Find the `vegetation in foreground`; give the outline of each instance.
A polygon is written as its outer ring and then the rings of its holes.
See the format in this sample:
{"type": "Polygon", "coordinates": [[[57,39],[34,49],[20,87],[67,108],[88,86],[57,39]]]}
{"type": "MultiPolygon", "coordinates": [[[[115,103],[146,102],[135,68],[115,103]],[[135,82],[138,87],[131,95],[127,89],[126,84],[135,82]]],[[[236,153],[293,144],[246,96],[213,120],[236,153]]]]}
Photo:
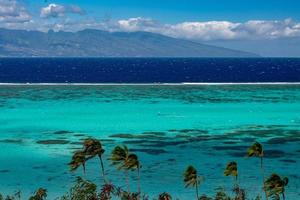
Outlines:
{"type": "MultiPolygon", "coordinates": [[[[89,138],[84,141],[82,150],[74,152],[71,160],[69,164],[71,171],[74,171],[81,167],[85,175],[86,169],[86,165],[92,158],[99,158],[99,172],[103,178],[100,181],[101,188],[98,189],[96,184],[82,178],[78,177],[73,187],[63,196],[56,200],[110,200],[114,199],[127,200],[149,200],[148,196],[142,192],[140,185],[140,173],[141,165],[137,155],[131,152],[130,151],[127,146],[116,146],[112,151],[109,160],[113,166],[123,173],[126,181],[126,189],[116,186],[107,180],[102,157],[105,152],[100,141],[93,138],[89,138]],[[130,185],[129,176],[129,172],[136,172],[138,183],[137,188],[137,192],[132,192],[130,185]]],[[[233,177],[232,189],[234,195],[228,195],[223,189],[219,189],[214,197],[209,197],[205,195],[200,196],[199,193],[200,184],[204,181],[204,177],[198,175],[197,169],[192,166],[187,167],[183,174],[183,180],[186,187],[190,187],[195,189],[195,200],[244,200],[248,199],[246,195],[246,190],[240,187],[238,175],[238,164],[232,160],[225,166],[224,175],[233,177]]],[[[261,172],[262,182],[261,187],[264,192],[264,197],[258,196],[254,200],[260,200],[264,199],[269,200],[286,200],[285,188],[288,184],[288,178],[273,174],[266,178],[265,177],[263,161],[264,155],[263,147],[260,143],[256,142],[248,149],[246,156],[249,157],[256,157],[260,159],[260,163],[258,166],[261,172]]],[[[39,188],[28,200],[47,200],[47,190],[43,188],[39,188]]],[[[2,196],[0,193],[0,200],[17,200],[22,199],[20,191],[15,194],[10,196],[2,196]]],[[[157,195],[156,200],[172,200],[171,194],[166,192],[157,195]]]]}

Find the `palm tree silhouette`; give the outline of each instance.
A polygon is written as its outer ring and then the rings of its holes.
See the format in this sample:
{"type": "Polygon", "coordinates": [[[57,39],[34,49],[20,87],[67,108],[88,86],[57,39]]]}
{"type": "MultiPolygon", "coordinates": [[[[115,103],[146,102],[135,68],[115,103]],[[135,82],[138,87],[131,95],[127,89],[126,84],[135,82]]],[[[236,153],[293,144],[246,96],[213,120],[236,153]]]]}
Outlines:
{"type": "Polygon", "coordinates": [[[94,158],[95,156],[99,156],[98,157],[100,161],[101,166],[102,174],[104,181],[105,182],[106,182],[105,175],[104,166],[102,158],[102,156],[105,151],[102,146],[101,142],[99,140],[91,138],[87,139],[86,139],[83,144],[84,146],[84,150],[83,150],[86,156],[87,156],[87,160],[94,158]]]}
{"type": "Polygon", "coordinates": [[[247,157],[259,157],[260,159],[260,167],[262,175],[263,183],[263,187],[262,187],[265,193],[266,199],[268,200],[268,196],[265,190],[264,189],[264,185],[265,179],[263,161],[264,154],[263,147],[260,143],[256,142],[248,149],[247,153],[247,157]]]}
{"type": "Polygon", "coordinates": [[[277,200],[280,200],[280,194],[282,195],[282,199],[285,200],[285,186],[287,186],[289,181],[287,177],[282,178],[278,175],[277,174],[273,174],[265,181],[264,186],[266,188],[264,188],[267,193],[267,196],[277,200]]]}
{"type": "Polygon", "coordinates": [[[29,200],[42,200],[46,199],[47,195],[47,190],[43,188],[39,188],[36,192],[34,196],[30,197],[29,200]]]}
{"type": "Polygon", "coordinates": [[[238,172],[237,163],[233,161],[231,162],[229,162],[226,167],[224,171],[224,175],[227,176],[232,176],[236,179],[235,180],[234,190],[239,190],[238,181],[238,172]]]}
{"type": "Polygon", "coordinates": [[[192,166],[188,166],[184,173],[184,180],[186,189],[188,187],[195,187],[196,191],[196,195],[197,199],[198,200],[199,198],[198,188],[200,183],[200,179],[198,178],[200,178],[197,174],[197,170],[192,166]]]}
{"type": "Polygon", "coordinates": [[[158,200],[172,200],[172,198],[170,194],[165,192],[161,194],[160,194],[158,198],[158,200]]]}
{"type": "Polygon", "coordinates": [[[140,179],[140,170],[141,166],[139,160],[138,161],[138,156],[136,154],[130,153],[128,156],[127,163],[126,161],[125,165],[128,171],[129,170],[137,170],[138,184],[138,194],[141,194],[140,179]]]}
{"type": "Polygon", "coordinates": [[[138,195],[141,195],[140,178],[140,170],[141,166],[140,163],[136,154],[130,153],[128,147],[124,145],[125,146],[118,146],[114,148],[111,154],[110,160],[112,161],[112,165],[116,165],[118,170],[122,170],[122,168],[125,172],[126,182],[128,190],[128,195],[130,198],[130,189],[129,176],[128,171],[130,170],[132,171],[137,170],[138,176],[138,195]]]}
{"type": "Polygon", "coordinates": [[[71,171],[74,171],[75,170],[82,165],[84,174],[86,173],[86,169],[85,165],[86,161],[85,153],[82,151],[77,151],[73,154],[71,162],[69,164],[71,171]]]}

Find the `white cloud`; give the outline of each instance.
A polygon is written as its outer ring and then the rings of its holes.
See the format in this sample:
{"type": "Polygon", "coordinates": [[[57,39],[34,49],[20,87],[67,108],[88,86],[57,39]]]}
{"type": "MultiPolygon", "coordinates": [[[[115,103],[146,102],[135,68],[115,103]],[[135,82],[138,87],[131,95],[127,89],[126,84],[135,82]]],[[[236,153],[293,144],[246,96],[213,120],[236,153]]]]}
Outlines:
{"type": "Polygon", "coordinates": [[[251,20],[244,23],[237,23],[226,21],[218,21],[196,22],[186,22],[175,24],[161,24],[157,22],[150,19],[138,18],[132,18],[125,20],[119,20],[118,23],[119,30],[124,31],[148,31],[158,33],[165,35],[170,36],[177,38],[181,38],[197,40],[218,40],[241,39],[269,39],[285,37],[289,37],[300,36],[300,23],[294,21],[290,19],[279,21],[251,20]]]}
{"type": "Polygon", "coordinates": [[[31,20],[31,16],[30,15],[24,7],[15,0],[0,0],[0,22],[3,23],[20,23],[27,22],[31,20]]]}
{"type": "Polygon", "coordinates": [[[167,24],[161,23],[150,18],[144,18],[140,17],[117,20],[98,21],[88,18],[71,18],[66,14],[77,14],[81,15],[85,14],[84,10],[77,6],[73,5],[68,5],[50,4],[46,7],[42,8],[39,16],[43,18],[31,20],[31,17],[23,6],[18,3],[17,0],[0,0],[0,27],[15,29],[21,29],[47,31],[50,29],[57,31],[77,31],[89,28],[90,29],[96,29],[114,32],[119,31],[131,32],[138,31],[143,31],[156,33],[177,38],[205,41],[214,40],[230,40],[241,39],[245,40],[268,39],[300,36],[300,22],[293,21],[292,19],[280,20],[273,20],[269,21],[265,20],[251,20],[244,22],[216,21],[203,21],[185,22],[173,24],[167,24]],[[52,21],[48,19],[52,17],[52,21]]]}
{"type": "Polygon", "coordinates": [[[239,32],[241,36],[249,38],[272,38],[289,37],[300,36],[300,23],[294,22],[294,21],[290,19],[285,19],[287,20],[279,21],[273,21],[253,20],[249,21],[243,24],[240,24],[236,31],[239,32]]]}
{"type": "Polygon", "coordinates": [[[236,37],[237,33],[232,30],[238,26],[238,24],[233,23],[225,21],[210,21],[208,22],[186,22],[170,26],[169,33],[171,36],[176,37],[191,39],[209,40],[220,39],[220,38],[225,39],[232,39],[236,37]]]}
{"type": "Polygon", "coordinates": [[[66,13],[78,14],[81,15],[85,14],[84,10],[79,7],[80,6],[73,5],[67,6],[56,4],[52,3],[54,4],[50,4],[46,7],[43,7],[40,12],[40,16],[43,18],[54,18],[61,17],[65,16],[66,13]]]}
{"type": "Polygon", "coordinates": [[[152,32],[159,31],[159,29],[164,28],[157,22],[151,19],[147,18],[144,18],[139,17],[135,18],[131,18],[126,20],[121,20],[117,21],[116,28],[117,26],[119,30],[126,31],[147,31],[152,32]]]}

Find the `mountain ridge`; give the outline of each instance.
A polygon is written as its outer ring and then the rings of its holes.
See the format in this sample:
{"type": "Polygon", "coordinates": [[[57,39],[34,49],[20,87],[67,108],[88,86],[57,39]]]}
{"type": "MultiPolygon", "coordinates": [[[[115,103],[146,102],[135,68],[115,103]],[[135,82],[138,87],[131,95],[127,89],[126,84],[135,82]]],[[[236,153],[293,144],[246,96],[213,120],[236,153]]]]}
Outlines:
{"type": "Polygon", "coordinates": [[[87,29],[76,32],[67,32],[61,31],[55,32],[51,30],[47,32],[20,30],[13,30],[0,28],[0,56],[3,57],[260,57],[257,54],[220,47],[204,44],[192,41],[174,38],[155,33],[145,32],[111,32],[93,29],[87,29]]]}

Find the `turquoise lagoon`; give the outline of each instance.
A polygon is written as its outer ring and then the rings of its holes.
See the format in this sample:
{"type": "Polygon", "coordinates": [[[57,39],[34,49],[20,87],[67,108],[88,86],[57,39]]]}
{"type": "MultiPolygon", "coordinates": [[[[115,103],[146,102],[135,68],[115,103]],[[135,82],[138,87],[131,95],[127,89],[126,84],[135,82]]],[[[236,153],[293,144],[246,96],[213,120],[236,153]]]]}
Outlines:
{"type": "MultiPolygon", "coordinates": [[[[81,147],[81,140],[90,136],[101,139],[105,149],[104,162],[108,178],[117,185],[124,186],[124,175],[113,168],[107,159],[113,147],[120,144],[125,144],[140,157],[142,165],[141,177],[143,191],[153,197],[162,192],[169,192],[175,197],[184,200],[194,198],[194,189],[184,189],[182,174],[188,164],[193,164],[205,179],[200,188],[200,193],[212,195],[219,186],[230,192],[232,185],[232,178],[222,176],[224,168],[228,161],[237,161],[239,166],[239,181],[242,187],[247,188],[247,195],[252,198],[257,194],[261,194],[261,177],[258,169],[259,159],[245,159],[246,150],[255,140],[264,144],[266,157],[265,162],[267,176],[274,172],[291,179],[286,194],[288,200],[300,200],[300,85],[130,85],[110,85],[86,86],[73,85],[49,86],[27,85],[12,86],[2,85],[0,91],[0,192],[6,194],[21,190],[23,195],[32,194],[37,187],[46,187],[51,200],[65,193],[72,184],[77,176],[83,176],[82,170],[70,172],[67,164],[70,160],[72,152],[81,147]]],[[[99,173],[98,159],[87,164],[87,173],[86,178],[96,183],[102,184],[102,179],[99,173]]],[[[131,189],[136,189],[136,174],[131,172],[131,189]]]]}

